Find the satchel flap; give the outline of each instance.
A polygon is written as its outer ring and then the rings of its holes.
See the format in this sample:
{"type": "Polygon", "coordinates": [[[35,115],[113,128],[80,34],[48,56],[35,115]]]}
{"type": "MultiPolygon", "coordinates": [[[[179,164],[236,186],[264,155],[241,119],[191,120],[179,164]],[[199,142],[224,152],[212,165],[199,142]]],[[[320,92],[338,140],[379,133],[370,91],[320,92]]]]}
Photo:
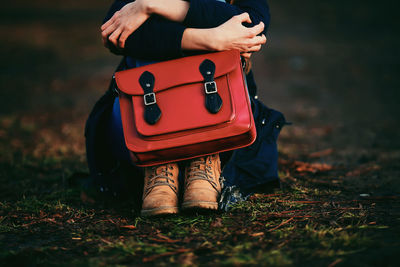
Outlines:
{"type": "Polygon", "coordinates": [[[204,88],[201,83],[194,83],[176,87],[166,90],[157,93],[157,103],[162,111],[161,119],[156,124],[152,125],[146,122],[144,118],[145,109],[143,103],[143,96],[131,96],[132,100],[132,107],[134,107],[134,117],[137,130],[140,135],[148,137],[175,133],[207,127],[214,126],[231,121],[235,119],[235,108],[233,104],[233,100],[229,88],[229,77],[226,76],[219,77],[215,80],[223,102],[221,110],[215,114],[210,113],[206,108],[204,104],[205,100],[204,88]]]}
{"type": "Polygon", "coordinates": [[[215,75],[215,79],[231,72],[239,65],[240,67],[240,53],[236,50],[229,50],[231,51],[226,51],[182,58],[153,64],[145,66],[122,71],[115,73],[115,78],[118,88],[124,93],[130,95],[144,95],[143,90],[139,83],[139,77],[146,71],[152,73],[155,77],[154,93],[156,93],[175,86],[199,82],[203,81],[203,77],[200,72],[199,69],[200,64],[206,59],[213,61],[216,66],[215,75]]]}

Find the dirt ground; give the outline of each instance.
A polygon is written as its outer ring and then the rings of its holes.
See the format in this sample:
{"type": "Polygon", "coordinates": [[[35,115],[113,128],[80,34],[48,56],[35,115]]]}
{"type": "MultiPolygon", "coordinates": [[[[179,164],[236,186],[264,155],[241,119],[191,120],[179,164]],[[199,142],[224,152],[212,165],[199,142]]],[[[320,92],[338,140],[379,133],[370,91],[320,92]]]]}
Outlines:
{"type": "Polygon", "coordinates": [[[400,122],[399,102],[400,98],[398,71],[400,40],[396,1],[364,1],[270,0],[272,19],[267,46],[252,59],[260,97],[266,105],[281,111],[293,125],[284,128],[279,139],[281,189],[271,194],[259,194],[224,214],[181,215],[151,220],[135,216],[129,204],[106,204],[90,206],[81,203],[79,188],[70,185],[69,178],[75,174],[87,173],[83,131],[85,121],[95,102],[105,90],[119,59],[102,47],[99,26],[111,1],[9,1],[0,11],[0,67],[0,261],[10,265],[124,265],[183,265],[362,266],[397,266],[400,249],[400,122]]]}

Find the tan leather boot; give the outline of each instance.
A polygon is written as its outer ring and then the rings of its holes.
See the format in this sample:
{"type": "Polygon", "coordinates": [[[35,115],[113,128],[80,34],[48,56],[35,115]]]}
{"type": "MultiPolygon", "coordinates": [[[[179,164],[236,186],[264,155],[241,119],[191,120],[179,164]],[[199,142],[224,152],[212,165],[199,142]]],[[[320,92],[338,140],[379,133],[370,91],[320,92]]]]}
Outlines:
{"type": "Polygon", "coordinates": [[[145,173],[143,197],[143,201],[141,215],[144,216],[149,216],[169,214],[173,214],[178,212],[178,176],[179,172],[178,165],[175,163],[168,164],[150,167],[145,167],[145,173]]]}
{"type": "Polygon", "coordinates": [[[183,209],[190,209],[194,208],[207,209],[217,209],[219,196],[221,192],[221,186],[219,181],[221,170],[221,166],[219,154],[215,154],[209,156],[193,159],[186,168],[185,173],[185,188],[182,206],[183,209]]]}

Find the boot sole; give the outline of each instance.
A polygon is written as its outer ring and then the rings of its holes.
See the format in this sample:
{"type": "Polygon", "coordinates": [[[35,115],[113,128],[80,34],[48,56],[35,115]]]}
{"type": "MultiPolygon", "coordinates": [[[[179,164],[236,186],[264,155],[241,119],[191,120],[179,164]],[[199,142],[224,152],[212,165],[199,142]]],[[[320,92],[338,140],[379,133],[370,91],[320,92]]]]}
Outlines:
{"type": "Polygon", "coordinates": [[[182,203],[182,209],[200,209],[213,210],[217,210],[218,208],[218,203],[216,202],[198,201],[188,201],[190,202],[186,202],[182,203]]]}
{"type": "Polygon", "coordinates": [[[141,212],[141,216],[158,216],[163,215],[174,214],[178,213],[178,207],[158,207],[158,208],[143,210],[141,212]]]}

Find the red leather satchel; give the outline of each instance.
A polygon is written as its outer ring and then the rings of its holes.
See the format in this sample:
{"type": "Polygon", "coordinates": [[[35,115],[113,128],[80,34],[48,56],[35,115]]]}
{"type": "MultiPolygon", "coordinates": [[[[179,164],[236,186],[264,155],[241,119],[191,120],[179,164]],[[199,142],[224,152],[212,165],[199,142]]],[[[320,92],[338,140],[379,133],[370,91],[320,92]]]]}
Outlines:
{"type": "Polygon", "coordinates": [[[256,132],[245,78],[242,68],[239,50],[227,51],[187,57],[148,65],[115,73],[115,79],[120,99],[121,115],[126,145],[131,152],[131,157],[134,163],[139,166],[149,166],[187,159],[249,146],[256,139],[256,132]]]}

